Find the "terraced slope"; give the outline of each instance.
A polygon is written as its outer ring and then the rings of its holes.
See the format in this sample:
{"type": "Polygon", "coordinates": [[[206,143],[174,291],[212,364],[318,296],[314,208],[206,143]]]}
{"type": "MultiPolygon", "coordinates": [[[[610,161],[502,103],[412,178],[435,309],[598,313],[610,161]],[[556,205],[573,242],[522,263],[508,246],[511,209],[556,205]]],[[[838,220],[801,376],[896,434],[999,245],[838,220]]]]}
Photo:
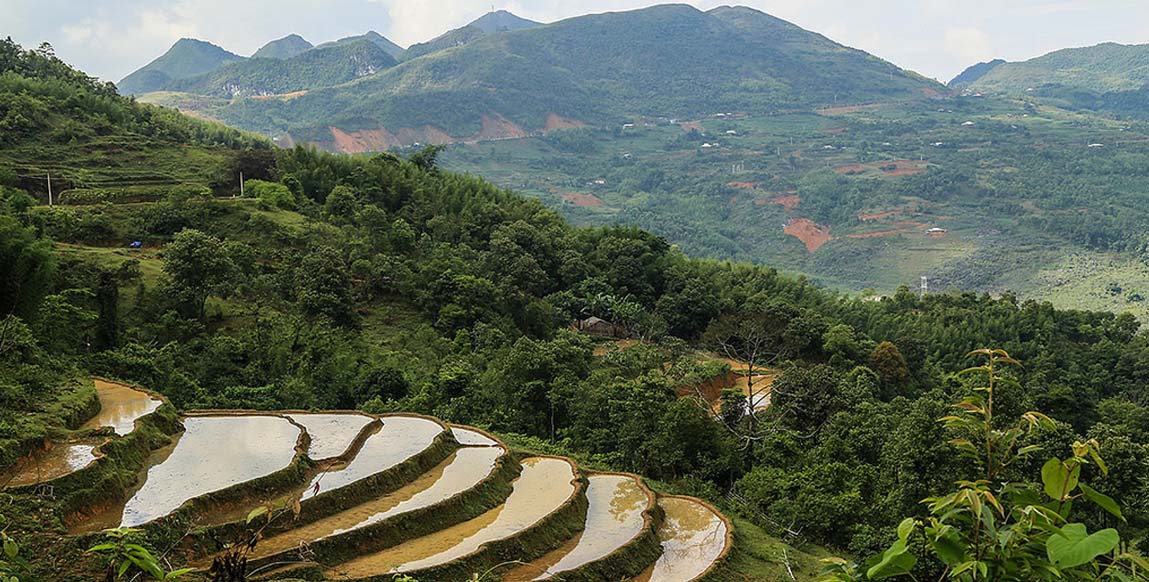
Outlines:
{"type": "Polygon", "coordinates": [[[635,475],[582,472],[571,459],[516,453],[494,436],[474,428],[448,425],[429,417],[413,415],[370,415],[354,412],[283,412],[203,411],[178,419],[158,397],[122,385],[100,382],[99,397],[104,407],[51,455],[64,470],[55,475],[42,470],[9,483],[14,488],[51,484],[67,495],[82,489],[106,472],[136,474],[135,483],[120,491],[106,489],[74,510],[73,533],[84,536],[105,527],[133,526],[148,534],[180,531],[183,538],[172,559],[205,569],[238,551],[255,579],[391,580],[395,573],[409,573],[421,580],[463,581],[477,571],[508,581],[547,580],[581,581],[630,579],[671,582],[697,581],[720,564],[730,545],[730,523],[703,502],[689,498],[655,496],[635,475]],[[128,446],[146,446],[128,458],[117,452],[128,446]],[[266,520],[248,518],[258,507],[268,507],[266,520]]]}

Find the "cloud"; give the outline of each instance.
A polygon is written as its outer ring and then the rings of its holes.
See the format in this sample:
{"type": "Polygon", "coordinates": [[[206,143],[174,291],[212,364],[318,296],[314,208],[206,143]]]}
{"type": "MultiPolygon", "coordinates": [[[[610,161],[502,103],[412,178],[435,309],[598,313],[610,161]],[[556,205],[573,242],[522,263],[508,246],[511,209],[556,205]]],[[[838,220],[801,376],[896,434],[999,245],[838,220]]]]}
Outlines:
{"type": "Polygon", "coordinates": [[[962,59],[969,65],[979,62],[990,60],[994,57],[994,52],[988,35],[980,29],[969,27],[964,28],[950,28],[945,31],[944,39],[945,49],[949,54],[962,59]]]}

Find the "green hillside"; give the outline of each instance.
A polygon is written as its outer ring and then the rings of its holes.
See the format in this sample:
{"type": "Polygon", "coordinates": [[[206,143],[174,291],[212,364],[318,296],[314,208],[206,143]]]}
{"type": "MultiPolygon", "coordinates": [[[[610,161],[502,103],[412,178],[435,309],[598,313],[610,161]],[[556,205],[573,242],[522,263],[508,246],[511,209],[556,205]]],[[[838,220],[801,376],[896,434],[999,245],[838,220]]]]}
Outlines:
{"type": "Polygon", "coordinates": [[[163,55],[121,80],[117,85],[121,93],[127,95],[145,93],[158,90],[172,81],[189,78],[209,72],[224,64],[244,60],[244,57],[231,53],[213,44],[195,39],[185,38],[179,40],[163,55]]]}
{"type": "Polygon", "coordinates": [[[173,81],[158,89],[216,97],[246,97],[284,94],[340,84],[375,74],[396,65],[395,59],[375,43],[362,39],[308,50],[289,58],[255,58],[222,66],[204,75],[173,81]]]}
{"type": "Polygon", "coordinates": [[[490,34],[528,29],[540,26],[540,23],[521,18],[506,11],[500,10],[485,15],[463,27],[452,30],[428,42],[411,45],[404,54],[404,58],[411,59],[441,50],[462,46],[490,34]]]}
{"type": "Polygon", "coordinates": [[[269,42],[253,54],[251,58],[264,58],[285,59],[293,57],[313,48],[312,44],[297,34],[292,34],[285,37],[269,42]]]}
{"type": "Polygon", "coordinates": [[[432,141],[435,135],[465,138],[481,135],[504,137],[542,129],[555,117],[590,124],[613,124],[648,116],[687,117],[726,112],[759,113],[832,104],[922,98],[923,94],[944,91],[943,87],[862,52],[848,48],[763,13],[745,8],[723,8],[704,13],[688,6],[661,6],[637,11],[586,16],[536,28],[486,36],[468,44],[404,61],[400,66],[348,85],[317,90],[292,101],[240,102],[207,113],[236,126],[276,135],[289,132],[296,141],[309,141],[336,148],[329,125],[346,132],[378,132],[378,142],[432,141]],[[403,140],[404,129],[414,130],[422,139],[403,140]]]}
{"type": "Polygon", "coordinates": [[[974,89],[996,93],[1021,94],[1030,90],[1059,89],[1087,93],[1100,94],[1141,89],[1149,80],[1149,45],[1125,45],[1114,43],[1106,43],[1090,47],[1065,49],[1022,62],[1009,62],[995,68],[970,85],[974,89]]]}
{"type": "Polygon", "coordinates": [[[979,80],[995,68],[1007,62],[1002,59],[993,59],[995,60],[979,63],[971,66],[947,83],[951,87],[959,87],[969,85],[979,80]]]}
{"type": "MultiPolygon", "coordinates": [[[[34,147],[39,161],[128,183],[181,153],[237,161],[248,180],[242,196],[226,185],[206,191],[198,168],[142,200],[91,194],[48,207],[24,168],[0,156],[0,537],[0,570],[9,581],[238,580],[258,572],[245,558],[277,534],[318,523],[314,502],[292,502],[307,491],[374,521],[381,508],[358,505],[377,496],[389,511],[460,444],[454,431],[418,414],[488,430],[503,440],[506,461],[466,495],[336,542],[287,544],[298,557],[272,563],[297,579],[347,579],[339,569],[366,547],[389,550],[472,517],[512,537],[425,571],[422,582],[499,580],[498,565],[542,556],[578,538],[590,510],[575,468],[638,474],[660,495],[694,495],[731,517],[730,529],[698,528],[730,551],[703,564],[709,581],[818,579],[818,556],[841,556],[821,580],[943,580],[962,563],[1016,580],[1147,580],[1144,555],[1149,525],[1149,409],[1144,406],[1149,340],[1134,317],[977,293],[914,293],[905,287],[880,300],[837,293],[771,266],[693,258],[662,237],[636,227],[578,227],[534,200],[442,166],[439,148],[347,157],[304,147],[268,151],[266,141],[130,101],[41,51],[25,51],[0,42],[0,153],[34,147]],[[356,437],[339,458],[311,459],[312,450],[333,447],[270,411],[362,411],[384,417],[371,430],[404,431],[404,416],[437,430],[405,460],[394,458],[421,430],[370,449],[356,437]],[[85,424],[102,409],[93,375],[153,390],[166,403],[126,429],[85,424]],[[169,471],[170,483],[211,489],[185,503],[160,492],[171,519],[126,508],[161,466],[193,442],[192,472],[169,471]],[[515,487],[541,495],[559,490],[558,509],[526,524],[507,523],[515,487]],[[39,460],[74,447],[96,456],[59,479],[44,481],[39,460]],[[222,410],[227,426],[262,418],[245,432],[194,432],[195,411],[222,410]],[[526,479],[531,456],[565,465],[559,479],[526,479]],[[337,490],[361,453],[370,476],[337,490]],[[210,572],[204,559],[232,550],[239,557],[210,572]],[[118,507],[109,528],[130,521],[140,528],[104,530],[98,515],[118,507]],[[74,165],[95,143],[103,156],[100,164],[74,165]]],[[[930,214],[932,204],[964,202],[991,211],[973,235],[994,241],[1015,213],[1037,211],[1030,228],[1065,228],[1097,243],[1116,232],[1075,227],[1125,219],[1137,195],[1105,186],[1143,183],[1139,150],[1045,148],[1048,157],[1026,157],[1033,139],[985,151],[1012,124],[1047,143],[1094,118],[1025,116],[1027,102],[953,101],[951,124],[939,121],[934,103],[919,106],[906,126],[906,103],[830,112],[698,121],[704,131],[763,140],[843,135],[846,153],[805,142],[790,166],[835,164],[839,155],[871,154],[847,172],[800,181],[797,211],[836,220],[878,186],[861,180],[907,178],[900,193],[930,202],[902,212],[930,214]],[[956,143],[938,173],[920,172],[860,146],[884,132],[906,152],[922,132],[956,143]],[[998,173],[965,177],[955,162],[980,151],[998,173]],[[1054,171],[1061,166],[1079,171],[1081,182],[1054,171]],[[1114,198],[1114,208],[1076,208],[1114,198]]],[[[635,550],[581,571],[578,580],[615,580],[640,571],[660,555],[692,553],[654,535],[655,522],[692,527],[668,510],[650,512],[635,550]]],[[[650,191],[666,180],[652,152],[669,150],[646,131],[676,130],[688,145],[699,130],[667,125],[638,130],[616,167],[654,160],[649,172],[624,177],[650,191]]],[[[593,151],[599,141],[577,132],[548,137],[555,151],[593,151]]],[[[391,579],[392,560],[362,570],[375,579],[391,579]]],[[[703,191],[712,206],[730,205],[729,190],[703,191]]],[[[525,173],[545,184],[553,167],[525,173]]],[[[832,260],[850,267],[866,250],[832,260]]]]}
{"type": "Polygon", "coordinates": [[[404,49],[378,33],[374,31],[370,31],[365,34],[347,37],[334,41],[319,45],[319,47],[325,47],[333,45],[353,43],[361,40],[365,40],[369,41],[383,49],[394,58],[399,59],[404,56],[404,49]]]}

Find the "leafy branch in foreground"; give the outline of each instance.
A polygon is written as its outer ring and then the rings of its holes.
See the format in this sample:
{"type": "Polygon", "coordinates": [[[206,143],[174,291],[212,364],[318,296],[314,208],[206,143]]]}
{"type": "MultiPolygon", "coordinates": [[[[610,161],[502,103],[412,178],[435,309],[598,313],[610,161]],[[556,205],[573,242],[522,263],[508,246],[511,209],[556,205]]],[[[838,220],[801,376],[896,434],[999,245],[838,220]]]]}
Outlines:
{"type": "Polygon", "coordinates": [[[1003,469],[1039,450],[1037,446],[1018,446],[1022,436],[1037,427],[1053,427],[1053,420],[1037,412],[1025,413],[1017,423],[1002,429],[994,418],[994,392],[999,384],[1014,382],[1000,374],[1001,366],[1022,366],[1005,351],[982,349],[967,355],[985,357],[986,364],[961,371],[960,375],[985,374],[986,385],[975,388],[973,394],[955,405],[959,412],[939,420],[959,436],[950,441],[962,456],[973,459],[982,473],[979,479],[958,482],[956,492],[923,500],[931,512],[926,519],[907,518],[897,527],[897,540],[885,551],[859,565],[840,558],[825,559],[822,582],[853,582],[903,577],[914,580],[918,558],[913,549],[921,545],[944,567],[938,581],[1121,580],[1149,580],[1149,563],[1140,556],[1118,551],[1121,540],[1117,530],[1111,528],[1089,533],[1085,524],[1069,521],[1075,501],[1086,499],[1124,522],[1118,503],[1080,481],[1083,466],[1095,465],[1102,474],[1108,474],[1097,441],[1075,442],[1069,459],[1050,458],[1041,469],[1041,490],[1023,483],[997,482],[1003,469]]]}
{"type": "MultiPolygon", "coordinates": [[[[32,578],[28,562],[20,554],[20,545],[6,533],[6,528],[0,527],[0,566],[0,582],[30,582],[32,578]]],[[[0,526],[4,526],[6,518],[0,514],[0,526]]]]}
{"type": "Polygon", "coordinates": [[[132,536],[139,531],[132,528],[122,527],[103,531],[109,541],[89,548],[87,552],[105,555],[108,563],[106,573],[107,582],[122,580],[130,573],[142,573],[154,580],[176,580],[193,571],[193,567],[167,572],[149,549],[132,541],[132,536]]]}

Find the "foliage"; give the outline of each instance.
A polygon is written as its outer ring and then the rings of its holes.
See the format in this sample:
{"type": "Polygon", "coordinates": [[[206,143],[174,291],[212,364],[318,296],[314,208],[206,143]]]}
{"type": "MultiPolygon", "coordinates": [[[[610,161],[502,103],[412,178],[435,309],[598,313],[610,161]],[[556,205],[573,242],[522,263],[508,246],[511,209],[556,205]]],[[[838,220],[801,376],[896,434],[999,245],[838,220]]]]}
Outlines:
{"type": "Polygon", "coordinates": [[[86,551],[102,555],[107,559],[107,579],[111,581],[116,580],[131,579],[130,575],[140,572],[154,580],[176,580],[193,571],[194,567],[170,571],[165,571],[159,560],[153,555],[152,551],[141,545],[132,541],[138,531],[131,528],[117,528],[103,531],[108,542],[95,545],[86,551]]]}
{"type": "Polygon", "coordinates": [[[985,374],[986,383],[956,405],[960,413],[940,419],[956,437],[950,441],[962,456],[973,459],[980,473],[975,480],[959,480],[957,492],[925,499],[931,513],[928,519],[905,518],[897,528],[897,540],[885,551],[859,566],[840,558],[828,559],[822,581],[879,580],[903,576],[912,578],[918,562],[912,544],[924,541],[930,555],[942,565],[941,580],[1118,580],[1145,579],[1145,561],[1136,555],[1116,552],[1121,539],[1116,529],[1108,528],[1089,534],[1085,523],[1069,522],[1074,502],[1085,498],[1119,519],[1125,520],[1117,503],[1079,480],[1084,467],[1096,467],[1103,476],[1108,472],[1096,441],[1074,442],[1072,457],[1064,460],[1053,457],[1041,469],[1044,497],[1026,484],[1001,480],[1004,473],[1015,462],[1022,461],[1042,447],[1033,444],[1022,446],[1023,437],[1037,427],[1053,428],[1055,422],[1040,413],[1026,412],[1018,424],[1003,428],[1001,420],[995,421],[994,399],[998,389],[1011,381],[999,371],[1002,365],[1021,365],[1002,350],[981,349],[969,354],[986,357],[986,364],[961,372],[985,374]]]}

